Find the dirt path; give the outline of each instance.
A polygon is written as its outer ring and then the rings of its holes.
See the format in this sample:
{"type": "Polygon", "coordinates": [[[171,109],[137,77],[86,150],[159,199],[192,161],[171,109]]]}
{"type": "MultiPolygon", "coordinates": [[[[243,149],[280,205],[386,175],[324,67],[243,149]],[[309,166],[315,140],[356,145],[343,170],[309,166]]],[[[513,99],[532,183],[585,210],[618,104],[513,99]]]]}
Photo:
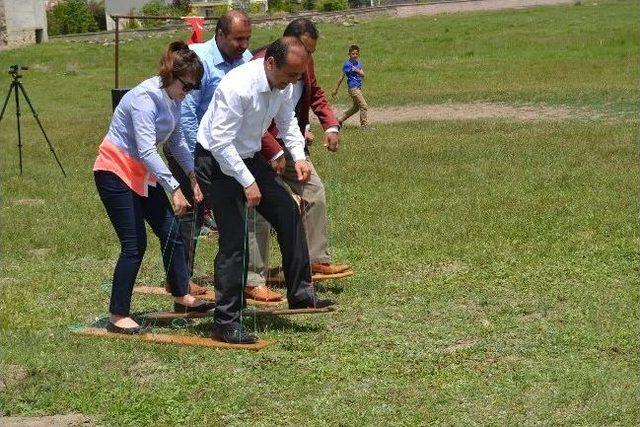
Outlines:
{"type": "MultiPolygon", "coordinates": [[[[581,120],[600,119],[614,119],[616,114],[588,109],[563,106],[550,106],[541,104],[535,105],[514,105],[502,103],[489,103],[477,102],[475,103],[454,103],[418,105],[398,107],[378,107],[369,109],[369,122],[374,123],[389,123],[411,121],[462,120],[485,119],[509,119],[517,121],[552,120],[560,120],[577,119],[581,120]]],[[[347,125],[358,125],[358,119],[357,114],[348,120],[347,125]]],[[[343,105],[335,107],[339,114],[348,107],[343,105]]]]}
{"type": "Polygon", "coordinates": [[[417,15],[432,15],[446,13],[451,13],[492,10],[513,9],[526,8],[540,6],[575,3],[576,0],[469,0],[458,2],[445,2],[432,4],[406,5],[397,8],[397,16],[402,17],[417,15]]]}
{"type": "Polygon", "coordinates": [[[79,414],[72,414],[68,415],[61,415],[38,417],[0,417],[0,424],[4,427],[87,427],[95,425],[89,417],[79,414]]]}

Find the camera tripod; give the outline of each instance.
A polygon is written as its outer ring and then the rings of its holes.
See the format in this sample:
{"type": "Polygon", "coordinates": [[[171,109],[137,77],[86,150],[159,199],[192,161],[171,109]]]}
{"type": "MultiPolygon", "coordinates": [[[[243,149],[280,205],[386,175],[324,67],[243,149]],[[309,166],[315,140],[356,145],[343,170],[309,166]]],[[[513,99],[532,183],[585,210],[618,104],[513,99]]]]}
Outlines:
{"type": "Polygon", "coordinates": [[[16,114],[17,122],[18,142],[19,156],[20,176],[23,172],[22,149],[20,118],[21,114],[19,96],[19,91],[21,91],[38,125],[44,136],[49,148],[62,172],[62,173],[66,178],[66,174],[62,165],[56,154],[52,145],[27,94],[21,81],[22,75],[19,73],[23,70],[28,70],[28,67],[23,67],[19,65],[11,65],[8,73],[12,76],[12,81],[7,95],[0,113],[0,122],[1,122],[11,95],[13,91],[15,94],[16,114]]]}

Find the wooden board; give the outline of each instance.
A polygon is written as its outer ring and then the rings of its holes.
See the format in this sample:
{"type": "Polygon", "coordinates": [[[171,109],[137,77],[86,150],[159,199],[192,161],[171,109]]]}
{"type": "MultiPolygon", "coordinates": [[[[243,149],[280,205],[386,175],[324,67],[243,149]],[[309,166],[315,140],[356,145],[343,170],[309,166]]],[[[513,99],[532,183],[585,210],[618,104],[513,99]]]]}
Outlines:
{"type": "MultiPolygon", "coordinates": [[[[352,270],[349,270],[344,272],[333,274],[323,274],[317,273],[312,276],[312,281],[317,282],[331,280],[340,279],[352,276],[354,274],[352,270]]],[[[281,272],[279,275],[272,276],[267,279],[267,283],[272,285],[284,286],[284,276],[281,272]]]]}
{"type": "Polygon", "coordinates": [[[248,350],[257,351],[267,346],[271,342],[260,339],[257,343],[251,344],[234,344],[228,343],[211,338],[194,336],[168,334],[146,333],[142,334],[130,335],[108,332],[105,328],[83,327],[72,331],[75,333],[85,336],[89,336],[109,338],[135,340],[148,342],[189,346],[210,347],[215,348],[248,350]]]}
{"type": "MultiPolygon", "coordinates": [[[[336,311],[336,307],[330,306],[330,307],[314,309],[314,308],[297,309],[279,308],[275,308],[267,309],[263,308],[259,309],[250,309],[245,311],[246,314],[253,314],[262,315],[266,314],[275,315],[292,315],[315,314],[327,313],[336,311]]],[[[184,313],[176,312],[150,312],[138,315],[139,317],[148,320],[164,320],[209,318],[213,316],[213,311],[201,313],[195,312],[184,313]]]]}
{"type": "MultiPolygon", "coordinates": [[[[312,280],[317,282],[322,281],[340,279],[352,276],[354,273],[351,269],[343,272],[334,274],[323,274],[317,273],[312,276],[312,280]]],[[[271,270],[267,278],[267,283],[271,283],[284,284],[284,276],[282,270],[278,267],[271,269],[271,270]]],[[[206,275],[204,276],[194,277],[193,280],[196,284],[203,286],[213,286],[213,275],[206,275]]]]}
{"type": "MultiPolygon", "coordinates": [[[[166,296],[172,295],[163,288],[165,287],[153,286],[147,286],[139,285],[134,287],[134,293],[159,295],[166,296]]],[[[280,301],[270,302],[261,301],[252,299],[245,299],[248,305],[264,307],[271,307],[278,306],[287,302],[286,298],[280,301]]],[[[215,302],[215,291],[212,289],[208,289],[206,293],[201,295],[194,295],[195,298],[207,301],[211,301],[215,302]]]]}

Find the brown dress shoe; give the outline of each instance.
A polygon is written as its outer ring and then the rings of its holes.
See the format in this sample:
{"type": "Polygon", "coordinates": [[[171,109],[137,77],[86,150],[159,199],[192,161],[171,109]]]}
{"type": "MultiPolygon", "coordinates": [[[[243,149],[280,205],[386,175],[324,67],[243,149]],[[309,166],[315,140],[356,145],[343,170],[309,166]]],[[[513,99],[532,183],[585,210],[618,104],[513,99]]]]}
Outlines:
{"type": "Polygon", "coordinates": [[[316,263],[311,265],[312,274],[336,274],[344,272],[350,269],[350,266],[343,264],[321,263],[316,263]]]}
{"type": "Polygon", "coordinates": [[[253,287],[245,287],[244,294],[245,298],[265,302],[274,302],[281,301],[285,298],[280,294],[271,290],[265,285],[260,285],[253,287]]]}
{"type": "Polygon", "coordinates": [[[207,287],[201,286],[196,284],[192,281],[190,279],[189,284],[189,294],[194,295],[203,295],[207,293],[207,287]]]}
{"type": "MultiPolygon", "coordinates": [[[[194,283],[193,281],[189,280],[189,288],[188,293],[192,295],[203,295],[207,293],[207,287],[201,286],[194,283]]],[[[169,293],[171,293],[171,289],[168,283],[166,283],[165,286],[165,290],[169,293]]]]}

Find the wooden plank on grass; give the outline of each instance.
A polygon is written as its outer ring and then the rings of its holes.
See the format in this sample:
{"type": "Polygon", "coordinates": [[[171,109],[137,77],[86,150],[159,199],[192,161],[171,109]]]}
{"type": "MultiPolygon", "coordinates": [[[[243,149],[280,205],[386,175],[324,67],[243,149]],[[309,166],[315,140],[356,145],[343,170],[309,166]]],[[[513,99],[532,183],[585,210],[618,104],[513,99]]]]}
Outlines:
{"type": "MultiPolygon", "coordinates": [[[[289,308],[263,308],[252,310],[246,310],[245,312],[249,314],[266,315],[264,314],[277,315],[294,315],[317,314],[329,313],[337,310],[334,306],[322,308],[287,309],[289,308]]],[[[212,317],[214,313],[213,311],[203,312],[205,313],[193,312],[184,313],[178,312],[163,312],[149,312],[138,315],[140,317],[149,320],[163,320],[186,319],[196,319],[212,317]]]]}
{"type": "MultiPolygon", "coordinates": [[[[172,295],[163,288],[165,287],[154,286],[147,286],[141,285],[133,287],[135,293],[169,296],[172,295]]],[[[264,307],[271,307],[278,306],[287,302],[285,297],[282,301],[269,302],[261,301],[253,299],[245,299],[248,305],[264,307]]],[[[215,302],[215,291],[212,289],[208,289],[206,293],[201,295],[194,295],[195,298],[207,301],[211,301],[215,302]]]]}
{"type": "MultiPolygon", "coordinates": [[[[317,273],[312,276],[312,280],[315,282],[340,279],[352,276],[354,274],[352,270],[334,274],[323,274],[317,273]]],[[[284,275],[281,273],[267,278],[267,283],[271,285],[284,286],[284,275]]]]}
{"type": "Polygon", "coordinates": [[[257,351],[267,346],[271,342],[264,340],[260,340],[256,343],[252,344],[234,344],[228,343],[211,338],[194,336],[168,334],[146,333],[142,334],[130,335],[108,332],[105,328],[84,327],[75,330],[72,332],[85,336],[134,340],[147,342],[191,346],[231,349],[248,350],[257,351]]]}

